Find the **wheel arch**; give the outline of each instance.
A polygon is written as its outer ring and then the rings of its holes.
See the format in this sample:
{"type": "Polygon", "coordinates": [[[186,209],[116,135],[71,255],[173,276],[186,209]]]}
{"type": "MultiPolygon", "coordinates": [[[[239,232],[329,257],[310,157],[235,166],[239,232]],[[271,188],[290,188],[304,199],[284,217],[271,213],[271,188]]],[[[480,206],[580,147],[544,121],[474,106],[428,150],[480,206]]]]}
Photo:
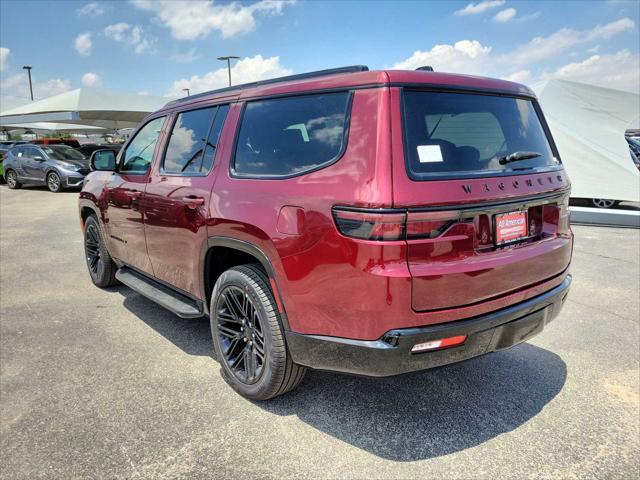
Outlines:
{"type": "MultiPolygon", "coordinates": [[[[223,250],[237,252],[237,259],[253,260],[261,265],[267,275],[285,330],[290,331],[289,324],[274,268],[272,262],[264,251],[257,246],[247,241],[229,237],[218,236],[209,237],[203,248],[201,255],[201,279],[202,297],[205,301],[205,307],[208,312],[213,286],[223,270],[221,266],[229,267],[234,266],[233,262],[229,264],[217,264],[215,253],[223,250]]],[[[248,263],[245,261],[235,264],[248,263]]]]}

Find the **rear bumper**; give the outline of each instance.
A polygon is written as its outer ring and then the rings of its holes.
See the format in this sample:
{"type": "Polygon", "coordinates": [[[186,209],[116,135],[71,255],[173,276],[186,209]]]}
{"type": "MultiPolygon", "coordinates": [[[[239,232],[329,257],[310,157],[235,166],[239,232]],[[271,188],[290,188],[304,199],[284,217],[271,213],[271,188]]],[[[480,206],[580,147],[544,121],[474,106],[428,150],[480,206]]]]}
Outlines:
{"type": "Polygon", "coordinates": [[[287,332],[287,343],[294,362],[311,368],[372,376],[387,376],[427,369],[461,361],[487,353],[511,347],[531,338],[543,330],[544,326],[555,318],[561,310],[572,280],[568,274],[560,285],[536,297],[511,307],[478,317],[426,327],[390,330],[378,340],[368,341],[287,332]],[[459,335],[467,335],[467,340],[463,345],[442,350],[415,354],[410,353],[415,344],[459,335]]]}

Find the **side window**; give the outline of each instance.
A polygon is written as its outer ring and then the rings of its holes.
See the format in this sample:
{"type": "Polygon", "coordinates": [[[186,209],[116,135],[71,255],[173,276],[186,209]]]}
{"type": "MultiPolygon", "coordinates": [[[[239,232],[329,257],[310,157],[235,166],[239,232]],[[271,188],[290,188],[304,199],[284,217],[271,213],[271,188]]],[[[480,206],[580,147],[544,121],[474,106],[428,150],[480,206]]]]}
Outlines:
{"type": "Polygon", "coordinates": [[[211,168],[220,131],[229,106],[219,107],[217,106],[179,113],[173,127],[163,163],[163,172],[175,174],[207,174],[211,168]]]}
{"type": "Polygon", "coordinates": [[[24,147],[22,157],[29,158],[33,158],[37,156],[43,157],[43,154],[37,149],[33,147],[24,147]]]}
{"type": "Polygon", "coordinates": [[[139,131],[127,147],[122,157],[119,172],[124,173],[141,174],[147,171],[153,159],[154,151],[166,117],[161,117],[150,121],[139,131]]]}
{"type": "Polygon", "coordinates": [[[12,153],[15,157],[20,158],[22,158],[24,154],[24,147],[16,147],[12,149],[12,153]]]}
{"type": "Polygon", "coordinates": [[[267,100],[260,100],[247,103],[242,119],[236,149],[233,170],[233,175],[242,176],[272,178],[286,177],[303,173],[329,164],[338,158],[345,146],[347,125],[347,117],[351,96],[349,92],[318,94],[267,100]]]}

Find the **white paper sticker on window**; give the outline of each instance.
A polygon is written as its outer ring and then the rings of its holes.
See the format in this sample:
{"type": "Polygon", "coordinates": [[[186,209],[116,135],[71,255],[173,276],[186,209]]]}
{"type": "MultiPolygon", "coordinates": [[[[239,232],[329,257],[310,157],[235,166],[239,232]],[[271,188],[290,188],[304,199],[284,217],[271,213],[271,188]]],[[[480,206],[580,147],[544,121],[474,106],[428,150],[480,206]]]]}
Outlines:
{"type": "Polygon", "coordinates": [[[419,159],[419,163],[428,163],[443,162],[443,159],[441,149],[439,145],[418,145],[417,147],[419,159]]]}

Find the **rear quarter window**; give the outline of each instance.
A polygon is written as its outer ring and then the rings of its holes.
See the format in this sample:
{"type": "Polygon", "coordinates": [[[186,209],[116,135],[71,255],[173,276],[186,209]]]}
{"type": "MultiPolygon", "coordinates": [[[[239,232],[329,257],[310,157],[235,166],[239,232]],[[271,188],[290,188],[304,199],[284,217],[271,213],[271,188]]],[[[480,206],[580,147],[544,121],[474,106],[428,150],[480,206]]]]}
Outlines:
{"type": "Polygon", "coordinates": [[[310,172],[329,165],[338,160],[346,146],[351,95],[349,91],[325,94],[316,94],[293,97],[252,101],[246,104],[237,140],[234,161],[232,165],[232,175],[238,177],[277,178],[285,178],[310,172]]]}

